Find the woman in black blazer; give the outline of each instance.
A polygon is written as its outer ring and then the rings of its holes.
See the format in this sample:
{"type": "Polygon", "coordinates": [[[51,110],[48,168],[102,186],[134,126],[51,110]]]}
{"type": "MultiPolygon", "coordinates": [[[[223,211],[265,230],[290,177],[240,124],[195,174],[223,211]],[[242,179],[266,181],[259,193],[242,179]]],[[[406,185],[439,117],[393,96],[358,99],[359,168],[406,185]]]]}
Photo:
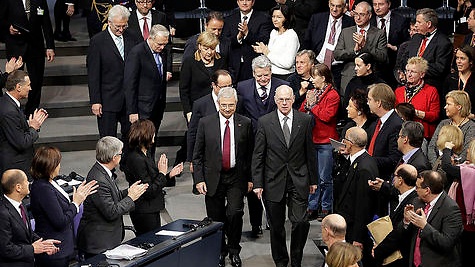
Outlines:
{"type": "Polygon", "coordinates": [[[59,249],[58,253],[51,255],[45,253],[39,254],[35,254],[35,267],[65,267],[69,266],[69,261],[74,258],[75,238],[73,228],[73,222],[74,218],[79,211],[79,207],[89,194],[95,193],[97,188],[96,181],[92,181],[86,184],[85,181],[74,190],[71,201],[68,194],[52,179],[59,175],[61,156],[60,151],[54,147],[40,147],[36,151],[32,161],[31,172],[34,181],[31,187],[30,195],[31,197],[31,209],[35,222],[35,232],[45,239],[54,239],[62,241],[58,245],[59,249]]]}
{"type": "Polygon", "coordinates": [[[211,76],[217,69],[227,69],[227,62],[220,54],[216,52],[216,47],[219,43],[218,37],[210,32],[202,32],[197,39],[197,51],[195,52],[194,57],[185,58],[182,64],[180,75],[179,89],[181,102],[182,102],[184,113],[186,116],[188,122],[190,121],[193,102],[198,99],[210,93],[211,89],[211,76]]]}
{"type": "Polygon", "coordinates": [[[154,158],[152,158],[149,151],[153,143],[155,136],[155,128],[153,123],[149,120],[138,120],[132,124],[129,134],[129,139],[130,153],[127,158],[126,171],[125,169],[126,178],[130,185],[139,180],[143,183],[147,183],[149,186],[145,193],[135,202],[135,210],[129,213],[137,235],[139,235],[158,228],[161,226],[160,215],[160,210],[165,208],[163,188],[167,186],[175,186],[175,176],[180,174],[183,169],[183,163],[178,164],[167,175],[168,165],[168,161],[165,154],[161,154],[158,164],[156,164],[154,158]]]}

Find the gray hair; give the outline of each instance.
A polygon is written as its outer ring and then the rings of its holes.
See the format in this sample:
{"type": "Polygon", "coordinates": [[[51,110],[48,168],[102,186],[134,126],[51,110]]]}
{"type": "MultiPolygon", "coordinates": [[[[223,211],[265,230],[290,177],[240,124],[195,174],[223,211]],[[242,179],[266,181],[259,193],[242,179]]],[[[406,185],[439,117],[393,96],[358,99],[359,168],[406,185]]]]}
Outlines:
{"type": "Polygon", "coordinates": [[[113,157],[121,153],[123,146],[123,142],[118,139],[118,138],[110,136],[105,136],[98,141],[96,145],[96,160],[102,164],[106,164],[112,161],[113,157]]]}
{"type": "Polygon", "coordinates": [[[109,10],[108,15],[108,21],[113,21],[111,20],[115,18],[124,19],[129,19],[130,14],[129,10],[125,7],[121,5],[115,5],[109,10]]]}
{"type": "Polygon", "coordinates": [[[263,55],[257,57],[252,60],[252,71],[254,72],[256,68],[267,68],[271,69],[272,64],[270,60],[269,60],[267,56],[263,55]]]}
{"type": "Polygon", "coordinates": [[[359,147],[360,148],[364,148],[367,144],[367,134],[365,130],[359,127],[356,127],[356,126],[347,130],[348,139],[355,145],[359,147]]]}
{"type": "Polygon", "coordinates": [[[402,124],[401,131],[401,135],[405,137],[408,137],[409,143],[412,147],[420,148],[422,145],[424,138],[424,127],[420,122],[410,121],[406,121],[402,124]]]}
{"type": "Polygon", "coordinates": [[[368,13],[371,14],[372,12],[372,7],[367,1],[363,1],[359,3],[358,2],[357,6],[362,5],[364,5],[366,8],[368,13]]]}
{"type": "Polygon", "coordinates": [[[314,65],[316,61],[316,55],[314,51],[310,50],[300,50],[296,55],[296,57],[299,57],[305,55],[309,58],[311,64],[314,65]]]}
{"type": "Polygon", "coordinates": [[[159,36],[166,37],[168,38],[169,37],[169,33],[168,29],[164,26],[160,24],[157,24],[153,25],[150,31],[150,36],[153,40],[154,39],[159,36]]]}
{"type": "Polygon", "coordinates": [[[235,89],[231,87],[223,87],[219,92],[217,98],[218,102],[219,102],[221,98],[233,98],[237,101],[236,102],[238,101],[237,93],[235,89]]]}
{"type": "Polygon", "coordinates": [[[438,25],[438,17],[436,12],[435,11],[435,10],[428,8],[423,8],[416,11],[416,16],[418,15],[422,15],[425,21],[430,21],[432,26],[435,27],[439,26],[438,25]]]}

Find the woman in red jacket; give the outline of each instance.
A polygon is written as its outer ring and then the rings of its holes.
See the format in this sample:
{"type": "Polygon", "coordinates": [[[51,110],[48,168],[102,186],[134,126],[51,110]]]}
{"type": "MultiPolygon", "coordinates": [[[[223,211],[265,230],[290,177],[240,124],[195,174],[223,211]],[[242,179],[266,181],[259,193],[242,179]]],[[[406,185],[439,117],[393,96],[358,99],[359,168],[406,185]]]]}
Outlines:
{"type": "Polygon", "coordinates": [[[326,215],[332,211],[333,195],[333,189],[332,168],[333,164],[332,147],[330,143],[330,138],[338,140],[338,135],[336,129],[337,117],[340,100],[339,93],[333,88],[333,79],[330,69],[324,64],[318,64],[312,68],[312,81],[316,89],[308,90],[306,94],[306,98],[300,107],[300,111],[312,114],[315,120],[315,124],[313,130],[313,142],[315,146],[317,167],[319,175],[318,187],[315,193],[309,196],[309,207],[310,219],[320,218],[321,219],[326,215]],[[321,213],[317,214],[320,207],[321,207],[321,213]],[[319,204],[321,200],[321,206],[319,204]]]}
{"type": "Polygon", "coordinates": [[[436,88],[424,82],[424,77],[428,67],[428,62],[424,59],[420,57],[413,57],[408,60],[406,67],[406,85],[399,87],[395,90],[396,104],[403,103],[409,103],[413,105],[415,109],[415,121],[422,123],[424,128],[425,147],[430,140],[437,126],[437,122],[439,118],[440,106],[439,96],[436,88]]]}

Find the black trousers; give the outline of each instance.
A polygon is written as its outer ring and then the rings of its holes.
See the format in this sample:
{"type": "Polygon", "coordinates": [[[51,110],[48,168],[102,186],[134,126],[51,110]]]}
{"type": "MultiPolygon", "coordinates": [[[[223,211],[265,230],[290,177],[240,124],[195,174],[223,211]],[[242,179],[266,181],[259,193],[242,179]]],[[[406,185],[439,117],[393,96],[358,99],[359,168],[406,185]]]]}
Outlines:
{"type": "Polygon", "coordinates": [[[291,266],[300,267],[303,255],[303,251],[307,238],[309,230],[309,224],[307,216],[308,199],[300,197],[293,184],[290,176],[288,176],[286,183],[286,191],[284,196],[280,202],[275,202],[266,200],[266,206],[269,219],[270,229],[270,234],[272,258],[277,266],[287,266],[289,262],[289,257],[286,245],[285,218],[286,204],[288,208],[288,217],[292,225],[291,231],[290,258],[291,266]]]}
{"type": "Polygon", "coordinates": [[[122,124],[121,125],[121,139],[124,144],[122,151],[122,155],[120,164],[122,169],[127,159],[129,149],[128,142],[128,135],[130,128],[130,123],[127,115],[126,117],[125,106],[120,112],[103,112],[101,117],[97,117],[97,120],[100,138],[107,136],[112,136],[117,137],[118,123],[122,124]]]}
{"type": "Polygon", "coordinates": [[[55,26],[55,30],[54,32],[57,36],[61,34],[63,38],[64,37],[70,38],[71,34],[69,29],[70,21],[70,16],[67,15],[66,12],[68,5],[66,5],[64,0],[58,0],[55,2],[54,9],[55,26]]]}
{"type": "Polygon", "coordinates": [[[262,225],[262,220],[263,210],[262,205],[260,201],[257,197],[255,193],[251,191],[246,194],[247,198],[247,202],[249,211],[249,217],[250,223],[253,227],[257,227],[262,225]]]}
{"type": "Polygon", "coordinates": [[[41,94],[45,65],[45,53],[42,53],[41,56],[32,57],[28,56],[27,59],[24,59],[27,73],[30,79],[31,85],[31,89],[28,95],[28,100],[26,104],[24,109],[25,115],[33,114],[34,111],[39,107],[41,98],[41,94]]]}
{"type": "Polygon", "coordinates": [[[241,239],[243,221],[244,193],[241,185],[240,187],[242,177],[238,177],[235,168],[227,172],[222,172],[216,193],[212,196],[206,195],[205,200],[207,215],[214,221],[224,222],[224,234],[222,240],[222,246],[221,253],[224,255],[228,253],[235,254],[239,254],[241,247],[239,244],[241,239]],[[225,239],[225,234],[227,238],[227,245],[225,239]]]}
{"type": "Polygon", "coordinates": [[[133,211],[130,212],[130,217],[136,231],[136,236],[138,236],[148,232],[156,229],[160,227],[161,225],[160,211],[152,213],[137,213],[133,211]]]}

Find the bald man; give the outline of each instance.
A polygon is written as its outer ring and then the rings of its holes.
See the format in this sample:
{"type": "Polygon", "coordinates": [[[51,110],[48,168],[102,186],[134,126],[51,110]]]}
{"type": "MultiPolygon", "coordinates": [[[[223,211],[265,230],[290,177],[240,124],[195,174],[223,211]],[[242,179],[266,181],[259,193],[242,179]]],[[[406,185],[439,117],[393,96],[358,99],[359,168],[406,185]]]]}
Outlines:
{"type": "MultiPolygon", "coordinates": [[[[415,188],[418,173],[416,168],[409,164],[401,164],[394,172],[394,177],[392,183],[399,193],[399,200],[395,209],[391,209],[390,216],[393,228],[397,228],[397,225],[403,220],[404,214],[404,208],[407,204],[411,204],[417,196],[415,188]]],[[[410,264],[408,263],[410,239],[406,236],[396,234],[393,230],[374,250],[374,256],[377,263],[382,263],[383,260],[397,250],[401,251],[403,258],[386,266],[407,266],[410,264]]]]}
{"type": "Polygon", "coordinates": [[[34,254],[46,253],[50,256],[60,250],[54,245],[62,242],[52,239],[44,240],[34,233],[31,227],[30,220],[22,203],[23,198],[29,194],[29,183],[26,175],[22,170],[16,169],[11,169],[4,172],[2,176],[1,183],[4,194],[0,202],[0,239],[0,266],[23,267],[34,267],[34,254]]]}
{"type": "Polygon", "coordinates": [[[335,242],[345,241],[346,230],[347,226],[346,222],[343,216],[336,214],[330,214],[323,218],[321,226],[322,235],[322,239],[329,249],[335,242]]]}

